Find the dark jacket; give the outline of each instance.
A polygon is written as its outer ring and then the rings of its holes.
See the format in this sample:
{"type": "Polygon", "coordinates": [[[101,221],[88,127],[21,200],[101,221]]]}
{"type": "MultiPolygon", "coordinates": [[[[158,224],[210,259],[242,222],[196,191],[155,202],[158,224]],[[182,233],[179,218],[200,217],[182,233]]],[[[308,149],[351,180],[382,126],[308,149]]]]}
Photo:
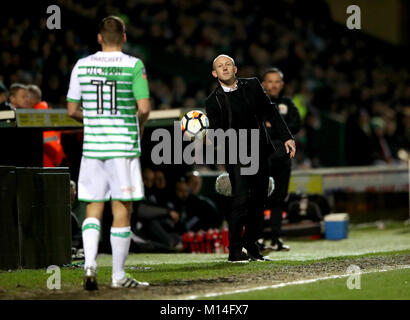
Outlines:
{"type": "MultiPolygon", "coordinates": [[[[288,127],[292,134],[295,135],[300,131],[301,127],[301,120],[300,116],[299,111],[292,101],[289,97],[280,97],[278,98],[271,98],[271,102],[277,106],[281,115],[288,127]],[[285,105],[285,112],[280,112],[281,104],[285,105]]],[[[282,156],[286,155],[286,151],[283,143],[278,137],[277,129],[273,126],[267,128],[269,134],[277,150],[273,158],[283,157],[282,156]]]]}
{"type": "MultiPolygon", "coordinates": [[[[260,130],[260,139],[262,143],[272,147],[272,152],[276,150],[273,142],[267,131],[265,121],[270,121],[272,126],[276,128],[276,134],[275,138],[283,142],[290,139],[294,139],[286,124],[280,115],[276,105],[272,104],[269,98],[257,78],[238,78],[238,89],[243,95],[245,103],[251,106],[260,130]]],[[[216,129],[221,128],[225,130],[232,128],[232,109],[235,106],[231,106],[229,100],[220,84],[209,96],[205,102],[207,116],[209,120],[211,129],[216,129]]]]}

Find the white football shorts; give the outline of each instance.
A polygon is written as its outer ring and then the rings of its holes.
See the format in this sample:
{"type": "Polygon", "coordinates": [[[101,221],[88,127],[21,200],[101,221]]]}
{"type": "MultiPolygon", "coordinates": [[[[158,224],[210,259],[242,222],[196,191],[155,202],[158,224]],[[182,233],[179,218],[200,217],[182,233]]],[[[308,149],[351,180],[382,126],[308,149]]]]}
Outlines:
{"type": "Polygon", "coordinates": [[[141,200],[144,196],[144,188],[141,173],[140,158],[130,158],[94,159],[82,157],[78,185],[78,198],[80,201],[93,202],[107,201],[111,200],[130,201],[136,201],[141,200]]]}

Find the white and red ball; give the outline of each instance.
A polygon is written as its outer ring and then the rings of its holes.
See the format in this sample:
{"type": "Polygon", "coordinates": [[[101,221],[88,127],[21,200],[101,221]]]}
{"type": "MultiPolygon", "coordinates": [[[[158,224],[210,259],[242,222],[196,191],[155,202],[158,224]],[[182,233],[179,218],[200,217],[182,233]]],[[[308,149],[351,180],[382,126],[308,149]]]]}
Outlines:
{"type": "Polygon", "coordinates": [[[191,138],[202,138],[206,135],[209,125],[209,121],[206,115],[202,111],[196,110],[191,110],[184,115],[181,120],[181,129],[183,134],[191,138]]]}

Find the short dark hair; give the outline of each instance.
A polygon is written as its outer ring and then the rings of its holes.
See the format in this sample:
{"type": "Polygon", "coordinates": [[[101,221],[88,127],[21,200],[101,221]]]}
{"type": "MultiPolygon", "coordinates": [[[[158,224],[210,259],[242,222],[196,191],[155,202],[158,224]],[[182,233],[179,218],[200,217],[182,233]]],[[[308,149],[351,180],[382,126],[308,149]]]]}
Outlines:
{"type": "Polygon", "coordinates": [[[125,33],[125,25],[122,19],[116,16],[108,16],[101,21],[99,28],[99,32],[101,35],[104,43],[114,45],[119,45],[123,43],[123,37],[125,33]]]}
{"type": "Polygon", "coordinates": [[[14,83],[10,86],[9,93],[9,97],[14,96],[15,96],[20,89],[22,89],[27,90],[27,86],[23,84],[19,83],[14,83]]]}
{"type": "Polygon", "coordinates": [[[284,77],[283,73],[279,68],[273,67],[274,68],[270,68],[266,70],[265,71],[263,75],[263,80],[265,80],[266,75],[270,73],[278,73],[283,81],[284,77]]]}

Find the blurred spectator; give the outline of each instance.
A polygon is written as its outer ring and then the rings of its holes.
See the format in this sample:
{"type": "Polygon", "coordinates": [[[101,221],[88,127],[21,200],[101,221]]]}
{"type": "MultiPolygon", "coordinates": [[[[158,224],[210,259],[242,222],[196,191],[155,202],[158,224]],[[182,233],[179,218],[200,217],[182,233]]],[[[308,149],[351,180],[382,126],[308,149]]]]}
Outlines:
{"type": "Polygon", "coordinates": [[[194,171],[188,174],[188,179],[187,183],[191,194],[198,196],[201,190],[202,184],[202,177],[200,176],[198,171],[194,171]]]}
{"type": "MultiPolygon", "coordinates": [[[[154,192],[155,175],[153,170],[149,168],[145,168],[142,173],[145,195],[145,200],[134,202],[133,207],[134,214],[132,217],[132,223],[135,235],[143,239],[151,241],[148,245],[157,251],[167,251],[181,248],[180,247],[181,238],[177,231],[176,226],[179,220],[179,213],[170,206],[166,206],[162,205],[158,202],[154,192]]],[[[165,185],[162,181],[161,186],[165,185]]]]}
{"type": "Polygon", "coordinates": [[[2,104],[7,101],[7,96],[8,92],[7,89],[1,81],[0,82],[0,104],[2,104]]]}
{"type": "Polygon", "coordinates": [[[9,101],[11,106],[16,109],[21,108],[30,108],[29,103],[29,99],[28,90],[26,86],[22,84],[19,83],[15,83],[10,86],[9,95],[9,101]]]}
{"type": "Polygon", "coordinates": [[[170,197],[169,196],[169,191],[167,188],[167,182],[163,171],[158,169],[154,171],[154,190],[153,192],[155,196],[156,203],[163,206],[169,206],[170,197]]]}
{"type": "MultiPolygon", "coordinates": [[[[61,143],[61,133],[58,131],[44,131],[43,136],[43,167],[57,167],[65,164],[66,156],[64,152],[63,147],[61,143]]],[[[30,108],[39,109],[50,109],[46,101],[42,101],[42,93],[40,89],[37,85],[27,85],[28,95],[28,99],[30,108]]]]}
{"type": "Polygon", "coordinates": [[[190,194],[187,182],[183,178],[175,183],[175,195],[174,204],[175,208],[180,214],[180,218],[177,225],[178,230],[181,234],[188,231],[208,230],[210,228],[220,228],[222,221],[222,217],[218,212],[215,206],[201,198],[193,194],[190,194]]]}
{"type": "Polygon", "coordinates": [[[375,165],[382,164],[387,164],[392,163],[394,159],[391,148],[389,145],[385,136],[386,122],[380,117],[375,117],[371,119],[371,126],[374,133],[373,139],[374,139],[373,161],[375,165]]]}
{"type": "Polygon", "coordinates": [[[353,166],[370,165],[373,163],[374,146],[373,145],[372,133],[370,125],[370,118],[368,113],[365,109],[359,110],[361,111],[350,115],[347,121],[346,128],[346,147],[347,165],[353,166]]]}
{"type": "MultiPolygon", "coordinates": [[[[11,17],[7,12],[17,12],[20,7],[0,11],[0,33],[1,53],[0,78],[8,88],[13,82],[34,83],[42,89],[48,101],[54,108],[65,107],[64,100],[69,79],[69,72],[77,59],[99,49],[96,41],[83,31],[91,19],[97,20],[109,13],[123,16],[127,24],[128,43],[127,50],[144,59],[151,78],[150,86],[153,109],[161,110],[201,103],[212,89],[213,81],[206,81],[211,60],[220,52],[225,52],[234,57],[240,67],[241,77],[263,73],[266,66],[275,64],[287,75],[288,83],[284,94],[293,97],[303,120],[313,106],[320,113],[328,113],[344,122],[356,116],[360,109],[366,110],[371,118],[379,115],[374,113],[373,106],[379,102],[397,106],[410,104],[410,70],[407,66],[408,49],[387,44],[363,33],[354,33],[332,21],[326,1],[319,1],[313,8],[302,1],[275,1],[276,10],[271,10],[269,1],[245,2],[241,0],[204,2],[197,0],[168,1],[164,0],[89,2],[55,0],[65,14],[64,33],[59,36],[55,33],[44,33],[47,19],[37,17],[44,16],[43,7],[33,3],[26,6],[31,14],[19,19],[11,17]],[[87,48],[91,41],[95,42],[95,47],[87,48]]],[[[397,117],[397,130],[401,132],[401,118],[397,117]]],[[[357,155],[350,155],[346,152],[350,164],[357,155]]],[[[302,155],[299,148],[299,155],[310,162],[307,155],[302,155]]],[[[352,163],[369,163],[368,159],[352,163]]],[[[313,158],[312,163],[320,162],[313,158]]],[[[305,136],[307,144],[309,137],[305,136]]]]}

